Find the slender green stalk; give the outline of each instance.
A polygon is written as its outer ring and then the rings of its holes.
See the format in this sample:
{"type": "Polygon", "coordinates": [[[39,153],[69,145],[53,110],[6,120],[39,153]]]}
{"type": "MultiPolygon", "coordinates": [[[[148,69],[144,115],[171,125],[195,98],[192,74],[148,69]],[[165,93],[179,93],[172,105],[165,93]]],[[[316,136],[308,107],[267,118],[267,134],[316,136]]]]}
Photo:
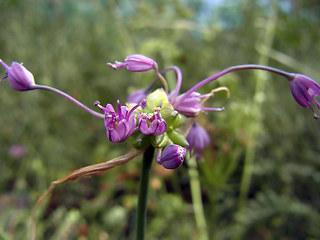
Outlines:
{"type": "Polygon", "coordinates": [[[149,182],[150,173],[154,152],[154,147],[150,146],[145,152],[143,156],[143,163],[141,171],[139,187],[138,198],[137,212],[136,231],[136,240],[144,240],[145,238],[145,233],[147,206],[147,201],[149,182]]]}
{"type": "Polygon", "coordinates": [[[201,240],[208,240],[208,235],[207,226],[205,218],[203,205],[202,203],[201,190],[199,178],[199,175],[197,167],[196,159],[192,157],[192,158],[188,159],[189,172],[191,191],[193,206],[194,207],[195,219],[198,231],[198,239],[201,240]]]}
{"type": "Polygon", "coordinates": [[[166,93],[168,94],[168,87],[167,82],[164,78],[159,72],[157,67],[155,68],[154,69],[154,70],[156,74],[158,77],[158,78],[161,82],[163,86],[166,93]]]}

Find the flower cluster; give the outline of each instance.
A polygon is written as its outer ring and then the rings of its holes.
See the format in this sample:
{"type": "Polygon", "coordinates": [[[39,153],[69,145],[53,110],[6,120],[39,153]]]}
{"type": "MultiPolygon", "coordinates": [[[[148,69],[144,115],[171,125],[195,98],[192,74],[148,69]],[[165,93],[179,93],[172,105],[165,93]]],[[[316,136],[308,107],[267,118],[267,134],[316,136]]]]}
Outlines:
{"type": "Polygon", "coordinates": [[[16,62],[12,62],[11,66],[6,65],[0,58],[0,63],[6,70],[6,76],[0,80],[8,79],[12,88],[18,91],[39,90],[47,90],[58,94],[71,101],[88,112],[98,117],[103,118],[107,137],[109,141],[115,143],[124,141],[130,138],[132,145],[138,149],[147,149],[150,145],[158,149],[157,162],[166,168],[173,169],[181,166],[184,161],[187,150],[199,160],[202,156],[202,150],[210,144],[210,137],[204,128],[198,124],[196,118],[200,113],[208,111],[224,111],[222,107],[217,108],[205,107],[204,104],[208,98],[212,97],[214,92],[221,90],[222,88],[212,90],[210,93],[202,94],[198,92],[199,88],[229,73],[242,70],[253,69],[257,69],[272,72],[280,75],[289,80],[289,85],[293,96],[297,103],[304,107],[309,107],[312,111],[315,119],[319,118],[311,104],[315,104],[320,110],[320,104],[316,99],[320,94],[320,87],[318,83],[307,76],[301,74],[289,73],[285,71],[267,66],[251,64],[234,66],[226,69],[201,81],[184,93],[179,94],[182,81],[182,75],[180,69],[176,66],[171,66],[165,69],[160,73],[156,62],[150,58],[139,54],[134,54],[127,57],[124,62],[109,63],[106,65],[116,70],[123,67],[132,72],[142,72],[154,70],[156,74],[156,79],[145,90],[138,90],[129,96],[126,105],[121,105],[119,101],[117,103],[117,112],[110,103],[104,107],[97,101],[93,104],[103,110],[104,114],[92,110],[62,91],[46,86],[35,84],[33,75],[23,65],[16,62]],[[163,76],[163,74],[171,70],[175,71],[177,76],[177,84],[175,89],[169,92],[167,83],[163,76]],[[163,88],[152,90],[154,83],[159,79],[162,84],[163,88]],[[187,132],[179,130],[188,128],[187,132]]]}
{"type": "MultiPolygon", "coordinates": [[[[135,148],[145,148],[150,144],[159,149],[157,156],[157,162],[166,168],[171,169],[179,167],[183,162],[188,148],[192,156],[194,152],[197,158],[201,158],[202,151],[209,143],[209,137],[205,130],[198,124],[194,124],[190,130],[186,139],[184,133],[179,132],[179,126],[191,124],[186,121],[186,117],[195,117],[200,113],[206,111],[223,111],[223,108],[214,108],[204,107],[203,103],[207,98],[211,97],[214,93],[202,94],[195,91],[190,92],[179,95],[179,92],[182,80],[182,75],[180,70],[177,66],[173,66],[165,69],[163,73],[171,69],[176,71],[177,75],[177,86],[175,90],[169,93],[160,89],[150,92],[152,85],[144,90],[138,90],[128,97],[127,102],[131,104],[138,104],[146,98],[146,106],[142,109],[136,109],[135,114],[138,122],[137,127],[137,133],[133,134],[134,144],[135,148]]],[[[135,72],[148,71],[152,69],[157,69],[157,64],[151,59],[139,54],[135,54],[127,57],[124,62],[117,62],[114,64],[109,63],[106,65],[116,70],[122,67],[126,67],[130,71],[135,72]]]]}

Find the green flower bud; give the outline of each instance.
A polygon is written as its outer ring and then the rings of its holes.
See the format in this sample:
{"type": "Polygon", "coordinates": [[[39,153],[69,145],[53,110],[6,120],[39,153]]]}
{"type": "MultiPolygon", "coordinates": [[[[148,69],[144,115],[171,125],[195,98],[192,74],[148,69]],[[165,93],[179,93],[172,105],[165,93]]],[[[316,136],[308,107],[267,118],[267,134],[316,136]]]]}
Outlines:
{"type": "Polygon", "coordinates": [[[181,126],[186,122],[187,118],[187,117],[183,115],[178,113],[169,123],[167,123],[168,128],[171,127],[169,128],[175,129],[181,126]]]}
{"type": "Polygon", "coordinates": [[[189,145],[186,139],[183,135],[178,132],[174,130],[170,130],[166,132],[168,136],[173,143],[174,144],[179,145],[186,148],[186,147],[190,146],[189,145]]]}
{"type": "Polygon", "coordinates": [[[180,114],[175,110],[174,110],[171,108],[162,108],[160,112],[163,118],[166,121],[167,125],[168,128],[175,129],[183,125],[187,119],[186,117],[180,114]]]}
{"type": "Polygon", "coordinates": [[[162,107],[160,111],[162,117],[166,122],[167,124],[171,122],[178,114],[178,112],[171,108],[164,108],[162,107]]]}
{"type": "Polygon", "coordinates": [[[130,138],[132,144],[136,149],[141,150],[145,149],[149,146],[151,145],[151,137],[147,135],[142,134],[139,130],[138,132],[134,133],[130,138]]]}
{"type": "Polygon", "coordinates": [[[158,89],[148,95],[146,99],[147,102],[146,105],[148,111],[153,112],[155,108],[161,106],[161,108],[169,108],[173,109],[172,105],[169,102],[167,95],[163,89],[158,89]]]}
{"type": "Polygon", "coordinates": [[[167,146],[168,145],[173,144],[173,143],[169,137],[168,137],[167,133],[165,133],[159,136],[152,136],[151,139],[151,143],[154,147],[158,148],[162,148],[167,146]]]}

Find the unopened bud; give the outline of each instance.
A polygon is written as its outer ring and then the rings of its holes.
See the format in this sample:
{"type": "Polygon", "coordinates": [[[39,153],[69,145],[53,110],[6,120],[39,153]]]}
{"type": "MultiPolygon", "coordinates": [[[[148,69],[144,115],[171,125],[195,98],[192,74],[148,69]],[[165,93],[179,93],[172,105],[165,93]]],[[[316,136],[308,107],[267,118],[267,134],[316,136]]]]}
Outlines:
{"type": "Polygon", "coordinates": [[[3,78],[8,78],[9,83],[13,89],[17,90],[18,91],[24,91],[31,90],[30,86],[34,85],[35,83],[34,78],[31,72],[26,69],[23,65],[13,61],[10,67],[8,66],[0,59],[0,63],[7,69],[7,76],[3,78]]]}
{"type": "Polygon", "coordinates": [[[170,145],[163,149],[163,151],[159,150],[157,157],[157,162],[167,169],[173,169],[177,168],[182,165],[186,153],[186,149],[178,145],[170,145]]]}

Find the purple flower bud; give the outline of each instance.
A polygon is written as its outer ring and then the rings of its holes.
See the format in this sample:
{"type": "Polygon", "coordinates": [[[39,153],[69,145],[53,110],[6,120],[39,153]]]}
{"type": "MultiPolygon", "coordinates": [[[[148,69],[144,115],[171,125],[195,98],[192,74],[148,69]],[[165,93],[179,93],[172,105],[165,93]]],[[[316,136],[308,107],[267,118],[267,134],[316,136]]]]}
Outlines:
{"type": "Polygon", "coordinates": [[[197,159],[200,159],[202,156],[202,152],[204,148],[210,144],[210,139],[208,134],[204,128],[198,124],[196,123],[194,123],[189,132],[187,136],[187,140],[189,144],[189,145],[187,148],[190,152],[192,156],[195,153],[197,159]]]}
{"type": "Polygon", "coordinates": [[[186,149],[178,145],[169,145],[162,150],[164,151],[159,150],[158,154],[157,155],[157,162],[165,168],[168,169],[173,169],[177,168],[182,165],[186,153],[186,149]]]}
{"type": "Polygon", "coordinates": [[[146,99],[147,95],[148,94],[144,91],[146,90],[137,90],[128,97],[127,100],[128,103],[134,103],[138,104],[139,103],[144,99],[146,99]]]}
{"type": "Polygon", "coordinates": [[[108,66],[116,70],[122,67],[127,67],[128,70],[134,72],[143,72],[151,70],[157,68],[157,63],[153,60],[143,55],[138,54],[134,54],[129,56],[125,59],[125,62],[116,62],[115,64],[107,63],[107,67],[108,66]]]}
{"type": "Polygon", "coordinates": [[[315,97],[320,95],[320,87],[318,83],[309,77],[301,74],[295,74],[293,78],[289,79],[290,88],[293,96],[297,103],[304,107],[308,107],[312,110],[315,119],[318,119],[319,117],[315,112],[312,106],[311,107],[311,102],[314,102],[318,108],[319,110],[320,108],[320,104],[315,98],[315,97]]]}
{"type": "Polygon", "coordinates": [[[165,121],[161,116],[160,111],[160,107],[158,108],[156,108],[153,114],[149,113],[140,113],[138,120],[139,122],[139,128],[142,133],[146,135],[160,135],[164,133],[167,129],[167,126],[165,121]]]}
{"type": "Polygon", "coordinates": [[[111,104],[107,104],[105,108],[100,105],[98,101],[96,101],[95,104],[97,106],[102,110],[105,111],[105,122],[106,134],[108,138],[111,142],[120,142],[124,141],[133,134],[136,128],[136,124],[137,122],[136,117],[132,115],[133,111],[140,105],[137,105],[130,110],[125,106],[121,106],[118,100],[118,103],[117,101],[118,107],[118,112],[116,112],[111,104]]]}
{"type": "Polygon", "coordinates": [[[8,78],[10,84],[12,88],[18,91],[25,91],[30,90],[30,86],[35,84],[34,78],[31,72],[26,69],[23,65],[16,62],[12,62],[11,67],[7,66],[0,58],[0,62],[7,70],[6,74],[8,75],[3,78],[3,79],[8,78]]]}
{"type": "Polygon", "coordinates": [[[170,101],[175,110],[184,115],[189,117],[193,117],[199,114],[200,112],[205,111],[222,111],[225,109],[221,108],[213,108],[203,107],[200,103],[201,99],[211,96],[213,94],[207,94],[201,95],[201,94],[197,92],[193,92],[187,97],[185,97],[184,94],[180,95],[174,99],[170,99],[170,101]]]}

